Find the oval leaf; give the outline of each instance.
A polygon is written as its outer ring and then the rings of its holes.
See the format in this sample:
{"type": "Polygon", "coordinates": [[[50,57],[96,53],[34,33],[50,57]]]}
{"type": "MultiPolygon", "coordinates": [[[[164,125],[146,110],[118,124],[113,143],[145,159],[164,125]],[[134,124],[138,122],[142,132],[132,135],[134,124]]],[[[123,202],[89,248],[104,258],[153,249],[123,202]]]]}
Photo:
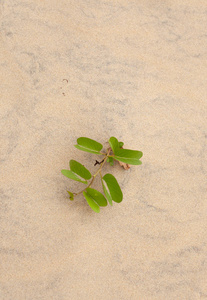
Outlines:
{"type": "Polygon", "coordinates": [[[91,188],[87,188],[86,190],[88,195],[100,206],[107,206],[107,201],[103,195],[103,194],[96,190],[91,188]]]}
{"type": "MultiPolygon", "coordinates": [[[[109,194],[110,198],[114,201],[118,203],[120,203],[122,201],[123,197],[123,195],[120,187],[115,177],[111,174],[107,174],[103,176],[103,180],[106,184],[108,189],[107,194],[109,194]]],[[[104,191],[105,193],[106,188],[106,186],[104,191]]]]}
{"type": "Polygon", "coordinates": [[[100,211],[100,207],[98,205],[92,198],[88,193],[84,192],[83,193],[83,194],[89,206],[97,213],[101,212],[100,211]]]}
{"type": "Polygon", "coordinates": [[[83,137],[81,137],[77,139],[77,145],[75,145],[76,148],[80,150],[96,154],[101,154],[100,151],[103,147],[103,145],[97,142],[96,141],[89,138],[83,137]]]}
{"type": "Polygon", "coordinates": [[[119,150],[119,144],[118,140],[114,137],[112,137],[109,139],[109,143],[114,154],[119,150]]]}
{"type": "Polygon", "coordinates": [[[77,174],[81,177],[87,180],[89,180],[91,178],[91,174],[88,169],[87,169],[80,163],[74,160],[70,160],[69,164],[70,166],[71,171],[72,171],[77,174]]]}
{"type": "Polygon", "coordinates": [[[124,144],[123,142],[119,142],[119,148],[122,148],[124,144]]]}
{"type": "Polygon", "coordinates": [[[70,200],[73,201],[74,199],[74,194],[72,192],[68,191],[67,191],[69,195],[70,200]]]}
{"type": "Polygon", "coordinates": [[[114,157],[114,159],[118,160],[119,161],[133,165],[139,165],[143,163],[139,160],[143,155],[144,154],[140,151],[125,149],[119,149],[116,153],[114,157]]]}
{"type": "Polygon", "coordinates": [[[60,171],[62,172],[61,173],[65,176],[76,181],[83,182],[81,183],[87,184],[87,181],[83,181],[82,179],[78,177],[79,176],[70,170],[66,170],[64,169],[60,171]]]}
{"type": "Polygon", "coordinates": [[[84,147],[78,145],[74,145],[76,148],[82,151],[83,151],[95,154],[100,155],[101,155],[101,153],[96,151],[87,149],[84,147]]]}

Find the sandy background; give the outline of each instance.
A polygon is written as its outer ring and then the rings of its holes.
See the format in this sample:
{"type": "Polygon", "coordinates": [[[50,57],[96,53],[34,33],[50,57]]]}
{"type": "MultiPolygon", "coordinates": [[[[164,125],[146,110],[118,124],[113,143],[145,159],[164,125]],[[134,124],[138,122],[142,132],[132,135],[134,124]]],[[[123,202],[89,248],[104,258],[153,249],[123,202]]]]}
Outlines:
{"type": "Polygon", "coordinates": [[[207,299],[207,195],[206,186],[207,164],[207,105],[206,101],[207,71],[207,1],[152,1],[52,0],[48,1],[38,0],[0,0],[0,7],[0,129],[1,178],[0,183],[0,254],[1,258],[0,275],[0,300],[129,300],[176,300],[207,299]],[[61,175],[60,170],[67,168],[69,159],[76,159],[94,171],[95,156],[77,150],[73,146],[79,136],[86,136],[97,140],[107,146],[106,142],[111,135],[125,142],[125,147],[143,151],[142,166],[134,166],[127,172],[117,165],[111,172],[117,177],[125,196],[122,203],[102,209],[100,214],[93,213],[81,196],[73,203],[69,201],[66,189],[75,190],[80,186],[61,175]]]}

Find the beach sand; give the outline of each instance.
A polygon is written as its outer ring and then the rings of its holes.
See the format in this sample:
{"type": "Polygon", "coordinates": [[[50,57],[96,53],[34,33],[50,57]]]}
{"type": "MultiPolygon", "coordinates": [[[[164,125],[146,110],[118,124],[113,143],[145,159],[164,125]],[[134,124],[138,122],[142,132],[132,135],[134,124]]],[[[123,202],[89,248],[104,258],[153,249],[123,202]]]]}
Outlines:
{"type": "MultiPolygon", "coordinates": [[[[2,1],[0,3],[1,26],[0,45],[0,149],[1,161],[0,198],[1,202],[0,217],[0,300],[140,300],[188,300],[207,299],[207,187],[206,183],[207,167],[207,38],[206,30],[207,18],[207,1],[179,1],[81,0],[42,1],[38,0],[2,1]],[[109,137],[114,136],[125,143],[124,148],[143,151],[142,165],[125,170],[116,163],[114,167],[106,166],[102,173],[112,173],[117,179],[122,189],[124,197],[122,203],[102,208],[99,215],[92,211],[81,194],[72,203],[68,198],[67,190],[77,191],[83,188],[83,184],[71,181],[61,174],[61,169],[67,169],[69,160],[74,159],[82,163],[93,173],[98,169],[93,165],[98,156],[75,149],[76,139],[82,136],[97,140],[107,148],[109,137]]],[[[100,181],[96,179],[94,187],[101,189],[100,181]]]]}

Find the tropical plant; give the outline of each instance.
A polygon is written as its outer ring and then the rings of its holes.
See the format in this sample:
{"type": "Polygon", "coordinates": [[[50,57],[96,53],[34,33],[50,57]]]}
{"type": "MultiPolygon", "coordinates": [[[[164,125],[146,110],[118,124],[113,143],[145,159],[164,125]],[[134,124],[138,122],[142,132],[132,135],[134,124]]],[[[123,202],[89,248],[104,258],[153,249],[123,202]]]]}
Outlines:
{"type": "Polygon", "coordinates": [[[69,195],[70,200],[74,200],[75,197],[80,194],[83,194],[88,204],[95,212],[100,213],[100,207],[108,206],[107,205],[108,202],[111,206],[113,202],[120,203],[123,199],[123,194],[119,185],[116,179],[112,174],[108,173],[102,176],[102,172],[104,165],[108,162],[112,167],[114,164],[114,160],[118,161],[121,166],[126,170],[130,168],[130,165],[141,165],[142,163],[139,159],[144,155],[141,151],[126,149],[123,148],[124,143],[118,141],[116,137],[111,137],[108,142],[109,142],[109,146],[106,152],[101,152],[103,145],[95,140],[85,137],[81,137],[77,139],[77,145],[74,146],[80,150],[105,157],[99,162],[97,159],[94,166],[99,165],[98,169],[93,176],[91,172],[83,165],[75,160],[70,160],[69,162],[70,170],[66,170],[64,169],[61,171],[63,175],[73,180],[78,181],[82,183],[87,185],[85,188],[78,192],[67,191],[69,195]],[[103,193],[102,193],[95,189],[91,188],[92,185],[97,175],[100,175],[100,177],[103,189],[103,193]]]}

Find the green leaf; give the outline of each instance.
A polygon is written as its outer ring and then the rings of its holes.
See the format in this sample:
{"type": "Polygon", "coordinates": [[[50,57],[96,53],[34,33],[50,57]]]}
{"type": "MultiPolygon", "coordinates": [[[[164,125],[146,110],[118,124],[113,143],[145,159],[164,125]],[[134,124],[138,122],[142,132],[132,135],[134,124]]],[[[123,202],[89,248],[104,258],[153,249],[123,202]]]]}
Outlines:
{"type": "Polygon", "coordinates": [[[87,188],[86,190],[88,195],[100,206],[107,206],[107,201],[103,195],[103,194],[96,190],[91,188],[87,188]]]}
{"type": "Polygon", "coordinates": [[[114,157],[113,158],[119,161],[133,165],[139,165],[143,163],[139,160],[143,155],[144,154],[140,151],[125,149],[119,149],[116,153],[114,157]]]}
{"type": "Polygon", "coordinates": [[[107,159],[107,163],[108,161],[112,167],[114,163],[114,161],[113,157],[108,157],[107,159]]]}
{"type": "Polygon", "coordinates": [[[101,155],[101,153],[96,151],[87,149],[84,147],[78,145],[74,145],[76,148],[82,151],[83,151],[95,154],[100,155],[101,155]]]}
{"type": "Polygon", "coordinates": [[[124,144],[123,142],[119,142],[119,148],[122,148],[124,144]]]}
{"type": "Polygon", "coordinates": [[[71,171],[72,171],[81,177],[87,180],[89,180],[91,178],[91,174],[88,169],[87,169],[80,163],[74,160],[70,160],[69,164],[70,166],[71,171]]]}
{"type": "Polygon", "coordinates": [[[77,139],[77,145],[75,145],[76,148],[80,150],[96,154],[101,155],[101,153],[100,152],[103,147],[103,145],[97,142],[96,141],[89,138],[83,137],[81,137],[77,139]]]}
{"type": "Polygon", "coordinates": [[[114,137],[112,137],[109,139],[109,143],[112,149],[112,150],[114,153],[115,154],[117,150],[118,152],[119,148],[119,144],[118,140],[114,137]]]}
{"type": "Polygon", "coordinates": [[[74,199],[74,194],[72,192],[68,191],[67,191],[69,195],[70,200],[73,201],[74,199]]]}
{"type": "Polygon", "coordinates": [[[99,206],[88,193],[84,192],[83,193],[83,194],[89,206],[97,213],[101,212],[100,211],[100,207],[99,206]]]}
{"type": "Polygon", "coordinates": [[[70,170],[66,170],[64,169],[60,171],[62,172],[61,173],[65,176],[76,181],[83,182],[81,183],[87,184],[87,181],[83,181],[82,179],[78,177],[79,176],[70,170]]]}
{"type": "Polygon", "coordinates": [[[122,201],[123,197],[123,195],[120,187],[116,179],[113,175],[108,173],[109,174],[107,174],[103,176],[103,180],[106,184],[106,187],[103,183],[104,191],[108,200],[111,199],[116,202],[119,203],[122,201]],[[107,185],[107,189],[106,188],[107,185]],[[108,191],[106,190],[108,189],[108,191]]]}

